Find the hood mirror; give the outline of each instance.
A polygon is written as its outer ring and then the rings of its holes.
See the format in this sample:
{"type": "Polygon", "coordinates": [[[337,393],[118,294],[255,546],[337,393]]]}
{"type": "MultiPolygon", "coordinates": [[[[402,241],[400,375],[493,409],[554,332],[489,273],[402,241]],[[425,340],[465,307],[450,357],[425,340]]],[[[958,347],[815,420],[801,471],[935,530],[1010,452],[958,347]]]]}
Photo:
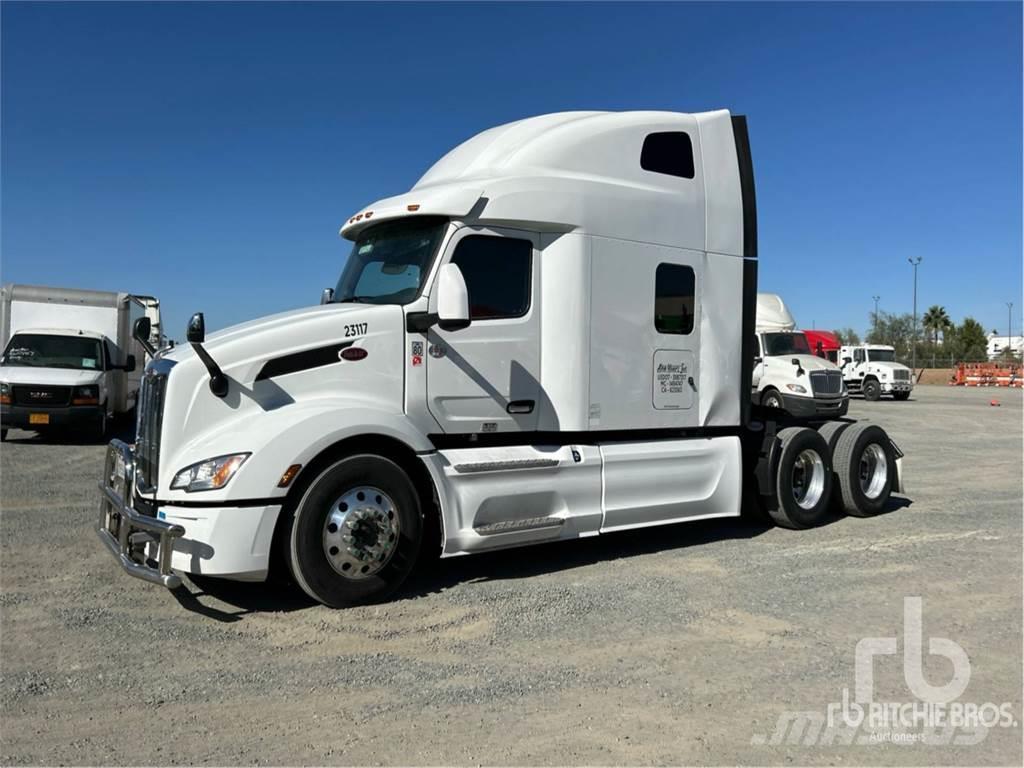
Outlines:
{"type": "Polygon", "coordinates": [[[192,344],[202,344],[205,340],[205,322],[203,312],[198,312],[193,314],[187,325],[186,337],[188,342],[192,344]]]}
{"type": "Polygon", "coordinates": [[[334,288],[324,288],[321,294],[320,301],[320,305],[328,304],[332,302],[334,298],[334,288]]]}

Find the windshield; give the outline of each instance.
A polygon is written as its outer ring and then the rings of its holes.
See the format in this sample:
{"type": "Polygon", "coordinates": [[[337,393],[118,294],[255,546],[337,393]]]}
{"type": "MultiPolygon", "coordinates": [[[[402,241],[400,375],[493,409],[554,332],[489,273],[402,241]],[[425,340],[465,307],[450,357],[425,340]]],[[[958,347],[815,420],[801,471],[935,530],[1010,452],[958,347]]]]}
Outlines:
{"type": "Polygon", "coordinates": [[[376,226],[366,231],[355,243],[340,277],[335,292],[334,303],[354,301],[376,304],[408,304],[419,295],[446,227],[448,220],[438,217],[416,217],[405,220],[376,226]]]}
{"type": "Polygon", "coordinates": [[[801,333],[767,333],[762,335],[766,356],[780,356],[796,354],[811,354],[809,346],[805,336],[801,333]]]}
{"type": "Polygon", "coordinates": [[[16,334],[11,340],[2,358],[0,364],[11,366],[20,366],[96,370],[102,370],[102,348],[99,340],[93,338],[35,334],[16,334]]]}
{"type": "Polygon", "coordinates": [[[875,349],[868,349],[868,360],[872,362],[895,362],[895,350],[875,349]]]}

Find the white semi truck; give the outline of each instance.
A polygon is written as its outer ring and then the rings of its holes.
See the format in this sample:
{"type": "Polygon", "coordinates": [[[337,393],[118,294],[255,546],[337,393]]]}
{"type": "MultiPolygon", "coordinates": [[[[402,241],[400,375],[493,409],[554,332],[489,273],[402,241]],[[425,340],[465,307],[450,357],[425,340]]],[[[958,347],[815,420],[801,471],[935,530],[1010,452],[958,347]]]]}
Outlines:
{"type": "Polygon", "coordinates": [[[402,583],[423,551],[446,557],[691,520],[739,516],[745,495],[785,527],[802,528],[820,523],[831,505],[860,516],[879,512],[899,483],[899,452],[882,428],[834,421],[817,430],[764,418],[750,397],[756,303],[756,223],[753,173],[745,119],[720,111],[699,114],[660,112],[573,112],[530,118],[485,131],[446,154],[407,193],[378,201],[349,217],[340,233],[354,244],[336,286],[320,305],[266,317],[206,336],[201,312],[189,323],[187,342],[150,363],[144,377],[135,445],[111,441],[101,484],[99,536],[128,574],[174,588],[184,572],[259,581],[280,568],[311,596],[332,607],[383,599],[402,583]]]}
{"type": "Polygon", "coordinates": [[[889,394],[896,400],[908,400],[914,385],[911,369],[896,360],[894,347],[880,344],[863,344],[854,346],[841,346],[839,355],[840,365],[847,387],[851,393],[862,393],[866,400],[877,401],[885,394],[889,394]]]}
{"type": "Polygon", "coordinates": [[[757,346],[752,379],[752,400],[770,408],[781,409],[796,417],[824,419],[843,417],[847,412],[849,397],[840,369],[828,360],[813,354],[803,333],[797,330],[795,320],[778,294],[758,293],[755,323],[757,346]]]}
{"type": "Polygon", "coordinates": [[[105,436],[110,420],[135,408],[143,368],[151,351],[160,345],[160,307],[157,298],[125,293],[7,284],[0,287],[0,343],[4,352],[0,361],[0,435],[5,440],[10,427],[40,432],[57,429],[87,430],[99,437],[105,436]],[[148,337],[142,341],[133,338],[133,325],[144,318],[147,323],[148,337]]]}

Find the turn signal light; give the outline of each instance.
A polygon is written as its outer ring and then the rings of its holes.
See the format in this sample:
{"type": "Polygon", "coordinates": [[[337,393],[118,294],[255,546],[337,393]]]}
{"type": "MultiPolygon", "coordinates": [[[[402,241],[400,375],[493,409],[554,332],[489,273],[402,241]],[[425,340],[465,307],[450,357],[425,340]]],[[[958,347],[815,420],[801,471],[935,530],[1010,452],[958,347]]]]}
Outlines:
{"type": "Polygon", "coordinates": [[[289,486],[302,467],[302,464],[293,464],[287,468],[285,472],[282,475],[278,484],[278,487],[285,488],[289,486]]]}
{"type": "Polygon", "coordinates": [[[412,212],[418,211],[421,205],[417,204],[410,204],[408,205],[407,206],[407,211],[412,212]]]}

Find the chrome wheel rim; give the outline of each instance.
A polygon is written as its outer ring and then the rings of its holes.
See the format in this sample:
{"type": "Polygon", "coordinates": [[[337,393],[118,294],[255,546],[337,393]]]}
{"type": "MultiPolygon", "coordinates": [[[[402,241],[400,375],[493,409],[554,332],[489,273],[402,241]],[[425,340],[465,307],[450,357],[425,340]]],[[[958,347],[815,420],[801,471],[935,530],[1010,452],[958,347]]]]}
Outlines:
{"type": "Polygon", "coordinates": [[[377,573],[388,563],[397,547],[400,531],[399,517],[393,500],[377,487],[359,486],[347,491],[333,502],[324,524],[323,535],[323,549],[328,560],[336,572],[343,577],[356,580],[371,577],[377,573]]]}
{"type": "Polygon", "coordinates": [[[888,474],[887,467],[887,458],[882,447],[875,442],[866,447],[861,456],[858,468],[860,487],[863,493],[868,499],[876,499],[881,495],[884,489],[888,474]]]}
{"type": "Polygon", "coordinates": [[[806,449],[799,454],[794,464],[792,474],[792,487],[795,501],[800,508],[808,510],[814,508],[822,498],[825,484],[825,465],[820,455],[816,450],[806,449]]]}

